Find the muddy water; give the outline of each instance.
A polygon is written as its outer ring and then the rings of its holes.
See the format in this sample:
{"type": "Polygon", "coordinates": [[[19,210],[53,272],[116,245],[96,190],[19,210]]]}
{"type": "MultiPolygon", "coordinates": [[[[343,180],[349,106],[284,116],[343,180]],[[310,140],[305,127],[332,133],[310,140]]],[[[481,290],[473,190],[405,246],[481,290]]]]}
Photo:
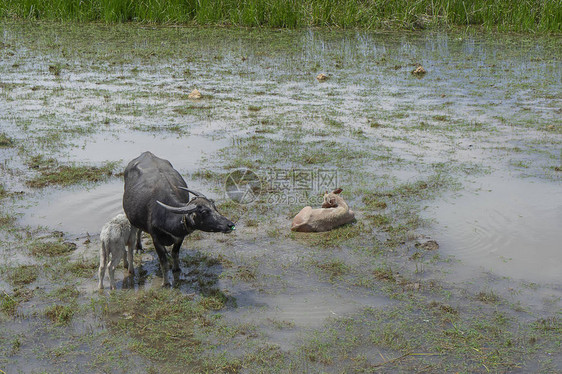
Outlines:
{"type": "Polygon", "coordinates": [[[518,179],[507,176],[493,176],[479,179],[469,185],[470,189],[457,196],[450,197],[436,204],[429,215],[437,220],[437,231],[442,251],[459,259],[465,264],[475,267],[475,272],[483,270],[516,279],[557,284],[562,284],[562,186],[558,183],[527,179],[518,179]]]}

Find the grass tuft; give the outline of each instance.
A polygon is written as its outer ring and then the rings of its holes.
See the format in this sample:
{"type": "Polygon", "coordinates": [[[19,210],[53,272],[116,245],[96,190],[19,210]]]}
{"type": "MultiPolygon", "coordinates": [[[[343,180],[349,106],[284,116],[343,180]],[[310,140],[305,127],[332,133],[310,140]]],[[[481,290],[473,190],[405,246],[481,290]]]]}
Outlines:
{"type": "Polygon", "coordinates": [[[30,252],[35,256],[58,256],[62,255],[67,254],[72,251],[76,248],[75,244],[69,242],[55,241],[50,242],[33,242],[30,246],[30,252]]]}
{"type": "Polygon", "coordinates": [[[82,182],[97,182],[103,180],[112,175],[117,163],[112,162],[106,162],[102,167],[74,165],[60,165],[57,160],[51,158],[45,159],[42,155],[31,157],[27,164],[30,168],[37,171],[38,175],[31,179],[26,181],[26,185],[32,188],[41,188],[52,185],[68,186],[74,184],[82,182]]]}
{"type": "Polygon", "coordinates": [[[32,298],[34,291],[30,289],[24,287],[20,287],[15,289],[12,294],[8,294],[7,292],[3,291],[0,292],[0,312],[12,316],[16,315],[18,306],[22,302],[28,301],[32,298]]]}
{"type": "Polygon", "coordinates": [[[2,229],[10,226],[14,224],[16,220],[16,217],[12,215],[0,213],[0,228],[2,228],[2,229]]]}
{"type": "Polygon", "coordinates": [[[360,222],[344,225],[327,232],[313,233],[309,233],[291,232],[290,237],[310,246],[317,246],[327,248],[337,247],[346,243],[350,240],[359,236],[364,230],[365,226],[360,222]]]}
{"type": "Polygon", "coordinates": [[[485,303],[489,303],[494,304],[499,302],[500,300],[499,296],[492,291],[488,291],[482,291],[477,294],[476,297],[477,300],[485,303]]]}
{"type": "Polygon", "coordinates": [[[382,266],[377,268],[373,271],[373,275],[374,275],[376,279],[391,282],[395,283],[396,279],[391,268],[388,266],[382,266]]]}
{"type": "Polygon", "coordinates": [[[15,297],[12,295],[10,295],[4,291],[3,291],[1,292],[0,293],[0,311],[5,314],[8,315],[14,315],[16,312],[19,305],[19,300],[15,297]]]}
{"type": "Polygon", "coordinates": [[[75,311],[73,305],[64,305],[56,304],[46,308],[44,312],[45,316],[49,318],[53,322],[57,325],[61,325],[68,324],[71,320],[74,315],[75,311]]]}
{"type": "Polygon", "coordinates": [[[95,272],[99,265],[99,260],[95,259],[90,260],[86,260],[78,262],[68,262],[65,266],[65,270],[77,277],[86,278],[90,278],[95,272]]]}
{"type": "Polygon", "coordinates": [[[347,274],[350,270],[349,266],[348,266],[342,261],[338,259],[334,259],[324,262],[317,262],[316,265],[318,268],[324,271],[329,275],[331,279],[347,274]]]}
{"type": "Polygon", "coordinates": [[[5,188],[3,184],[0,184],[0,199],[4,198],[4,197],[8,196],[9,193],[5,188]]]}
{"type": "Polygon", "coordinates": [[[9,147],[13,146],[14,143],[13,140],[4,133],[0,133],[0,148],[5,147],[9,147]]]}
{"type": "Polygon", "coordinates": [[[2,271],[4,277],[11,285],[16,286],[20,286],[29,284],[33,282],[37,279],[37,275],[38,267],[35,265],[20,265],[20,266],[8,268],[2,271]]]}

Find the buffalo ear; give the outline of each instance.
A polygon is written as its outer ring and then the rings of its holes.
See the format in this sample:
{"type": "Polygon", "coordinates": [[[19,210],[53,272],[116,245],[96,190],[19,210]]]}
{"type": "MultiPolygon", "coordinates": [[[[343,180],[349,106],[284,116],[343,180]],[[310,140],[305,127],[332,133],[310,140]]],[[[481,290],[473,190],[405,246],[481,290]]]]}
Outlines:
{"type": "Polygon", "coordinates": [[[334,194],[339,194],[343,191],[342,188],[339,188],[333,191],[334,194]]]}

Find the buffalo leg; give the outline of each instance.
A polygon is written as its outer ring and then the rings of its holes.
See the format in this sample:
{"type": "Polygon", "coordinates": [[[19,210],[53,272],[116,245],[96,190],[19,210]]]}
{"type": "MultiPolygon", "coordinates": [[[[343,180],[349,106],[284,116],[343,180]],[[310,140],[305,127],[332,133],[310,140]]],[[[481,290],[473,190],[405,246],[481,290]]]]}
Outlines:
{"type": "Polygon", "coordinates": [[[136,235],[142,232],[138,229],[136,234],[134,236],[133,242],[128,242],[127,245],[127,254],[124,258],[128,260],[126,262],[125,260],[126,267],[128,270],[130,274],[134,274],[134,252],[135,248],[138,243],[138,235],[136,235]]]}
{"type": "Polygon", "coordinates": [[[168,261],[165,247],[158,243],[153,239],[154,246],[158,256],[161,268],[163,280],[162,286],[169,286],[170,284],[167,273],[168,271],[168,261]]]}
{"type": "Polygon", "coordinates": [[[123,259],[124,269],[128,269],[129,267],[128,254],[125,254],[123,257],[123,259]]]}
{"type": "Polygon", "coordinates": [[[142,244],[142,230],[138,229],[138,231],[136,237],[136,249],[137,253],[141,252],[143,251],[142,244]]]}
{"type": "Polygon", "coordinates": [[[174,272],[178,272],[180,271],[179,258],[179,251],[181,247],[183,240],[184,239],[181,239],[173,245],[171,254],[172,256],[173,264],[172,271],[174,272]]]}

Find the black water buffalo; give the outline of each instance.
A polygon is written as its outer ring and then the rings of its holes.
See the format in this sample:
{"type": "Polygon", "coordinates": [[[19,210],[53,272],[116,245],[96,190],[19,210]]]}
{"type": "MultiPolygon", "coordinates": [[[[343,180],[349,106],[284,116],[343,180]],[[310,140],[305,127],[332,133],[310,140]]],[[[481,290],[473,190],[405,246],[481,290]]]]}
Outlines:
{"type": "Polygon", "coordinates": [[[234,223],[223,216],[218,212],[213,201],[207,198],[203,194],[187,189],[187,185],[181,175],[174,169],[169,161],[159,158],[149,152],[144,152],[128,164],[124,173],[124,184],[123,207],[125,212],[132,225],[151,235],[161,266],[164,285],[170,285],[167,274],[168,264],[165,246],[173,245],[172,249],[173,271],[179,271],[179,251],[185,236],[196,230],[227,233],[233,231],[235,227],[234,223]],[[190,192],[195,196],[190,202],[189,198],[190,192]]]}

